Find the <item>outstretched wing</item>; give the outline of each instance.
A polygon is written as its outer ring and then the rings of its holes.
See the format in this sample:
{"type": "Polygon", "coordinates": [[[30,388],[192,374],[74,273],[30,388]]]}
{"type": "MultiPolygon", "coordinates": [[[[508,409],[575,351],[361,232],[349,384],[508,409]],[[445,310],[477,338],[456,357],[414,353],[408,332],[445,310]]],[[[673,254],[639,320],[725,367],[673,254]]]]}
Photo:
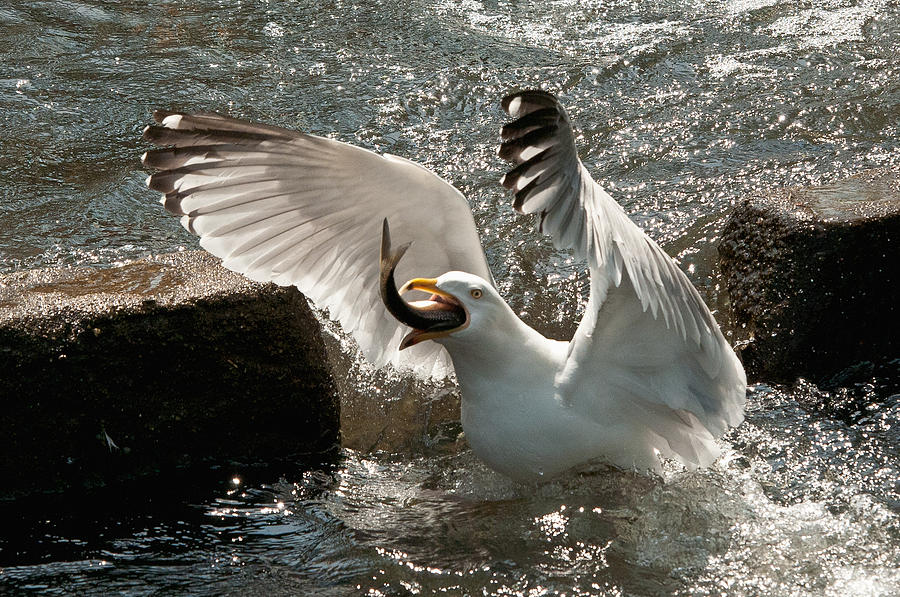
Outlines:
{"type": "Polygon", "coordinates": [[[695,288],[667,254],[629,219],[622,208],[594,181],[578,158],[569,117],[553,95],[540,91],[527,91],[504,97],[502,106],[515,120],[502,128],[500,155],[517,166],[503,177],[502,184],[515,192],[514,207],[520,212],[538,214],[540,230],[552,236],[556,248],[569,248],[588,261],[591,274],[591,294],[585,315],[571,343],[565,366],[557,376],[558,397],[575,408],[601,418],[619,403],[623,409],[640,408],[648,441],[663,455],[677,455],[689,465],[705,465],[718,454],[712,439],[742,420],[747,380],[742,367],[695,288]]]}
{"type": "Polygon", "coordinates": [[[400,352],[398,344],[408,329],[389,314],[381,302],[379,291],[379,256],[382,221],[387,218],[398,241],[413,243],[407,257],[398,265],[398,278],[434,277],[451,270],[467,271],[492,280],[469,208],[463,194],[429,170],[399,157],[379,154],[333,140],[209,113],[189,114],[156,111],[153,116],[158,124],[145,128],[144,138],[164,148],[146,152],[142,163],[159,171],[149,177],[147,186],[164,194],[162,201],[168,211],[181,217],[182,226],[200,237],[200,245],[223,260],[223,266],[259,281],[295,286],[353,335],[368,358],[379,366],[389,362],[425,376],[443,377],[453,370],[448,356],[438,343],[425,343],[400,352]]]}

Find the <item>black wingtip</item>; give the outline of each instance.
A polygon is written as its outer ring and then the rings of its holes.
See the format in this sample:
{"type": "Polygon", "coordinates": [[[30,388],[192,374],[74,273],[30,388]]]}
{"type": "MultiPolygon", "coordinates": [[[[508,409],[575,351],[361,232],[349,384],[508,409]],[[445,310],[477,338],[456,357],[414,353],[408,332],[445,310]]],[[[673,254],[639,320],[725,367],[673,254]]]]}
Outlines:
{"type": "Polygon", "coordinates": [[[534,129],[522,136],[511,140],[502,142],[498,150],[498,156],[504,160],[516,163],[521,163],[521,157],[522,153],[526,148],[538,145],[549,140],[555,136],[560,128],[554,124],[534,129]]]}
{"type": "Polygon", "coordinates": [[[143,140],[152,142],[157,133],[152,129],[158,128],[154,126],[146,125],[142,132],[142,138],[143,140]]]}
{"type": "Polygon", "coordinates": [[[184,211],[181,205],[182,200],[184,196],[177,192],[171,192],[164,195],[163,204],[166,211],[173,215],[180,216],[188,215],[184,211]]]}
{"type": "MultiPolygon", "coordinates": [[[[147,168],[159,168],[164,163],[164,157],[169,153],[167,150],[151,149],[142,154],[141,159],[142,165],[147,168]]],[[[145,129],[143,138],[146,140],[151,141],[150,137],[145,129]]]]}
{"type": "MultiPolygon", "coordinates": [[[[538,165],[543,161],[551,156],[554,150],[554,147],[549,147],[533,157],[521,163],[509,171],[501,177],[501,185],[510,190],[514,189],[517,185],[519,180],[524,173],[534,166],[538,165]]],[[[543,179],[547,178],[546,174],[539,177],[543,179]]]]}
{"type": "Polygon", "coordinates": [[[561,112],[555,106],[551,108],[540,108],[529,112],[523,116],[503,126],[501,130],[501,140],[505,142],[517,139],[534,130],[544,127],[552,127],[557,126],[561,118],[561,112]]]}
{"type": "Polygon", "coordinates": [[[509,115],[509,106],[511,102],[523,92],[516,92],[504,96],[501,100],[501,108],[509,115]]]}
{"type": "Polygon", "coordinates": [[[524,112],[519,108],[523,104],[529,104],[536,108],[554,108],[558,103],[557,97],[551,93],[538,89],[529,89],[508,94],[501,99],[501,106],[506,113],[512,116],[517,117],[523,115],[528,112],[524,112]],[[514,104],[515,100],[519,100],[519,104],[514,104]]]}

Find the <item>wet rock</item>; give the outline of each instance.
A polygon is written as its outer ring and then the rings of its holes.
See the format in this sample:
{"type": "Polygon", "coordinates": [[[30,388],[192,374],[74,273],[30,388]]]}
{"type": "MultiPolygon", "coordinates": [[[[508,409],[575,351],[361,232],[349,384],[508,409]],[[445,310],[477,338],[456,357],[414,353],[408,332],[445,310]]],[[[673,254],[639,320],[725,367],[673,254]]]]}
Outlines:
{"type": "Polygon", "coordinates": [[[339,438],[339,405],[319,329],[304,297],[296,289],[257,284],[220,267],[218,260],[200,251],[152,257],[110,269],[66,268],[18,272],[0,277],[0,444],[0,496],[10,497],[32,491],[101,486],[115,480],[198,463],[263,462],[333,449],[339,438]]]}
{"type": "Polygon", "coordinates": [[[341,401],[341,447],[364,453],[385,452],[434,456],[438,454],[455,453],[462,447],[457,440],[461,432],[459,391],[455,382],[447,379],[424,381],[409,371],[399,371],[391,367],[377,368],[365,358],[354,340],[335,322],[329,319],[326,311],[318,311],[317,315],[322,324],[322,334],[331,369],[341,401]]]}
{"type": "Polygon", "coordinates": [[[846,368],[835,375],[822,381],[817,385],[805,379],[798,379],[791,387],[791,393],[800,405],[810,412],[821,411],[850,425],[855,425],[883,405],[890,404],[900,404],[900,358],[878,362],[864,361],[846,368]]]}
{"type": "Polygon", "coordinates": [[[885,363],[900,354],[900,171],[872,170],[826,187],[786,190],[748,200],[735,210],[725,227],[719,247],[720,266],[730,298],[731,319],[742,358],[751,380],[790,383],[800,377],[827,384],[860,362],[885,363]]]}

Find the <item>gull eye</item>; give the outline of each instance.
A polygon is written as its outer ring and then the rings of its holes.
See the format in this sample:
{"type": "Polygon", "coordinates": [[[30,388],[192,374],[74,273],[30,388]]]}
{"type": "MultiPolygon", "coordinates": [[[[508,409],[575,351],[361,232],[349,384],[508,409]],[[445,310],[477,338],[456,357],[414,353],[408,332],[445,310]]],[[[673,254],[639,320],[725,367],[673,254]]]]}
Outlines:
{"type": "Polygon", "coordinates": [[[470,290],[470,294],[473,298],[477,299],[481,298],[483,293],[481,289],[475,288],[474,288],[470,290]]]}

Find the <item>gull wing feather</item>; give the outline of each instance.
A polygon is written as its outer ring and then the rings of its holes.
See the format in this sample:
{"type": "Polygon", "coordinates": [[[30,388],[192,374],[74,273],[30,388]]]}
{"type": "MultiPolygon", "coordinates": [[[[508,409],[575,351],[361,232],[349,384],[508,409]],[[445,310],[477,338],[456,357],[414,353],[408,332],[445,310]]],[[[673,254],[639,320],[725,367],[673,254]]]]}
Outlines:
{"type": "Polygon", "coordinates": [[[392,317],[382,305],[379,292],[379,257],[382,220],[388,218],[395,238],[414,245],[397,269],[397,278],[434,277],[451,270],[467,271],[492,281],[469,206],[459,191],[432,172],[401,157],[382,155],[337,141],[271,126],[255,124],[212,113],[189,114],[158,111],[153,114],[157,124],[145,128],[144,138],[162,147],[145,153],[143,164],[159,170],[148,178],[148,187],[163,193],[162,202],[168,211],[181,217],[182,226],[200,237],[200,245],[223,260],[223,266],[258,281],[295,286],[353,335],[368,358],[378,366],[388,362],[426,377],[444,377],[453,370],[449,357],[440,345],[430,341],[399,352],[399,341],[409,329],[392,317]]]}
{"type": "MultiPolygon", "coordinates": [[[[645,438],[648,447],[666,456],[678,455],[688,466],[708,464],[718,454],[712,439],[742,421],[747,381],[742,367],[694,286],[666,253],[627,217],[623,209],[593,180],[577,156],[574,135],[568,115],[553,95],[542,91],[527,91],[504,97],[502,107],[515,120],[502,128],[500,156],[516,165],[500,182],[515,193],[514,206],[519,212],[537,214],[540,231],[550,235],[557,248],[571,248],[577,256],[588,260],[591,276],[591,293],[585,314],[570,344],[565,364],[556,376],[557,398],[598,420],[628,420],[640,422],[634,434],[645,438]],[[640,414],[636,417],[616,417],[624,411],[640,414]]],[[[655,455],[649,453],[646,462],[637,463],[657,468],[655,455]]]]}

